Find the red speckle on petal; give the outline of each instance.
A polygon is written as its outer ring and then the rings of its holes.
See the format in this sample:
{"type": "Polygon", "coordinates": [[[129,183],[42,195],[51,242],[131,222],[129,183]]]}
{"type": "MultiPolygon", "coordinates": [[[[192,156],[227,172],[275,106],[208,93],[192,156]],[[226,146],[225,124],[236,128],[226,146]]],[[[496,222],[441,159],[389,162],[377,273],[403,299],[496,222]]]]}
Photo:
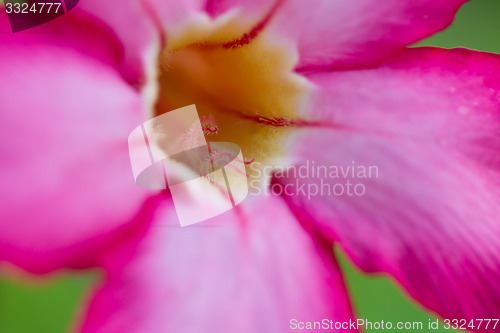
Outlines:
{"type": "Polygon", "coordinates": [[[280,7],[284,0],[278,0],[273,6],[270,10],[268,14],[255,26],[254,26],[250,32],[246,33],[239,39],[228,42],[222,45],[227,48],[232,48],[241,47],[250,43],[253,39],[257,37],[267,24],[273,16],[278,8],[280,7]]]}

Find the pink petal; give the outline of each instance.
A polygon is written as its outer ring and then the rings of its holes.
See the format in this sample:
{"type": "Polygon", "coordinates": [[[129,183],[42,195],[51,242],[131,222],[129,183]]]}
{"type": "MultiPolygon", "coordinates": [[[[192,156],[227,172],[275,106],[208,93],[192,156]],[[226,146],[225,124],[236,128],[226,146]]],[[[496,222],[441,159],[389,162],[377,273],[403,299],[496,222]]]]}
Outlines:
{"type": "MultiPolygon", "coordinates": [[[[316,107],[311,116],[323,123],[312,130],[306,129],[293,144],[302,164],[315,161],[315,166],[374,166],[378,168],[378,179],[373,169],[371,178],[348,175],[344,177],[325,176],[299,179],[299,185],[311,186],[310,194],[323,182],[332,188],[335,183],[363,184],[367,190],[365,195],[329,195],[327,187],[309,200],[303,193],[287,197],[288,203],[302,222],[316,229],[330,239],[339,241],[355,262],[367,272],[387,272],[393,275],[415,299],[445,318],[460,319],[497,318],[500,305],[500,258],[500,193],[499,189],[500,161],[498,154],[500,147],[500,57],[466,50],[446,50],[424,48],[406,50],[390,62],[373,69],[354,71],[311,73],[308,77],[320,87],[316,107]]],[[[282,174],[278,174],[275,182],[282,185],[296,180],[281,178],[282,174]]],[[[288,188],[289,194],[300,190],[295,184],[288,188]]]]}
{"type": "Polygon", "coordinates": [[[318,68],[333,68],[372,65],[386,58],[402,48],[443,29],[451,23],[457,10],[467,0],[387,0],[383,1],[371,0],[317,0],[313,1],[293,0],[260,1],[248,0],[213,0],[208,2],[207,9],[214,17],[232,9],[239,8],[245,16],[258,17],[256,23],[271,12],[274,4],[279,4],[266,29],[280,37],[285,37],[297,44],[300,55],[298,69],[303,70],[318,68]]]}
{"type": "Polygon", "coordinates": [[[177,332],[190,333],[249,332],[270,333],[290,331],[290,320],[305,321],[321,321],[326,318],[335,321],[349,321],[352,316],[342,277],[329,244],[316,243],[297,223],[282,200],[278,198],[267,198],[263,201],[248,197],[245,202],[229,212],[191,227],[180,228],[171,204],[164,206],[155,218],[156,224],[151,227],[147,235],[136,247],[130,245],[108,258],[111,267],[108,279],[93,299],[83,327],[83,332],[177,332]],[[117,263],[125,263],[121,268],[117,263]]]}
{"type": "Polygon", "coordinates": [[[146,83],[148,75],[154,75],[154,69],[148,64],[156,64],[156,58],[158,53],[160,32],[151,16],[148,7],[144,5],[144,0],[81,0],[72,12],[66,15],[84,15],[100,22],[107,27],[108,31],[119,38],[123,53],[123,57],[120,69],[129,82],[139,85],[142,85],[146,83]]]}
{"type": "Polygon", "coordinates": [[[208,14],[213,18],[231,11],[238,11],[240,23],[249,24],[253,23],[256,27],[260,22],[264,22],[267,25],[266,17],[271,17],[276,13],[276,9],[282,5],[283,1],[281,0],[210,0],[206,2],[205,9],[208,14]]]}
{"type": "Polygon", "coordinates": [[[246,15],[252,13],[265,16],[262,14],[269,10],[277,3],[281,1],[277,0],[215,0],[206,1],[205,9],[211,16],[216,17],[234,9],[242,9],[246,15]]]}
{"type": "Polygon", "coordinates": [[[9,261],[31,271],[42,272],[58,267],[84,265],[83,259],[90,261],[94,253],[114,231],[133,220],[149,194],[134,185],[128,154],[127,137],[131,130],[142,122],[142,96],[123,81],[115,65],[120,56],[118,42],[98,26],[84,19],[80,21],[68,14],[45,25],[16,34],[6,33],[0,35],[0,46],[2,57],[0,64],[0,137],[0,154],[2,161],[0,168],[0,259],[9,261]]]}
{"type": "Polygon", "coordinates": [[[174,0],[142,0],[145,7],[147,8],[150,15],[156,22],[161,29],[165,29],[168,35],[171,29],[178,29],[181,25],[185,24],[188,20],[193,19],[198,15],[204,13],[204,6],[207,0],[186,0],[182,1],[174,0]]]}

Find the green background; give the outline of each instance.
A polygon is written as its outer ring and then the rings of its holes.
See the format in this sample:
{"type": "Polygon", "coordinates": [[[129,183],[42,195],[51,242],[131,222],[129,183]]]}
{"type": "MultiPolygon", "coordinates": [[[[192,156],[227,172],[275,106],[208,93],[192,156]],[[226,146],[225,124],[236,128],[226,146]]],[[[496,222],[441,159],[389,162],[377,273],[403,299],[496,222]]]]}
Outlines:
{"type": "MultiPolygon", "coordinates": [[[[69,331],[79,313],[83,310],[82,305],[87,296],[86,292],[100,279],[97,272],[78,273],[66,272],[36,280],[10,276],[4,272],[0,276],[0,333],[56,333],[69,331]]],[[[353,297],[355,310],[360,317],[375,321],[421,321],[425,323],[433,317],[408,298],[390,278],[363,274],[356,269],[337,251],[341,257],[341,265],[346,274],[348,287],[353,297]]],[[[500,0],[473,0],[462,7],[454,24],[446,30],[418,44],[450,48],[461,46],[478,50],[500,53],[500,0]]]]}

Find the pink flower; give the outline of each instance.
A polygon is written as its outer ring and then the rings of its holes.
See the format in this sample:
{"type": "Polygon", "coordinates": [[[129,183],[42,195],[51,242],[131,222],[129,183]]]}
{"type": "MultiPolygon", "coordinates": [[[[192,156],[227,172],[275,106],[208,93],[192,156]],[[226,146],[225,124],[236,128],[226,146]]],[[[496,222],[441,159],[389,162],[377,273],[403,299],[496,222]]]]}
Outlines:
{"type": "MultiPolygon", "coordinates": [[[[104,267],[107,276],[92,300],[82,325],[83,332],[289,332],[293,323],[328,319],[341,323],[354,318],[332,245],[340,244],[360,268],[368,272],[388,272],[421,304],[446,319],[496,318],[500,307],[499,213],[500,57],[461,49],[405,48],[413,43],[448,26],[463,0],[312,1],[216,0],[211,1],[135,0],[110,1],[82,0],[74,10],[60,18],[33,29],[12,35],[5,14],[0,18],[0,95],[1,170],[0,175],[0,259],[39,274],[62,268],[104,267]],[[131,130],[153,116],[195,102],[201,115],[215,120],[218,132],[206,140],[235,142],[256,165],[304,165],[312,161],[321,166],[377,166],[377,177],[362,178],[366,191],[361,195],[311,195],[302,189],[325,187],[324,179],[294,176],[284,171],[275,173],[271,180],[260,177],[262,169],[248,168],[250,179],[258,179],[256,187],[287,189],[281,195],[251,196],[236,209],[196,226],[179,229],[168,193],[152,193],[133,184],[126,142],[131,130]]],[[[331,187],[337,180],[330,177],[325,184],[331,187]]],[[[346,173],[349,181],[359,176],[346,173]]]]}

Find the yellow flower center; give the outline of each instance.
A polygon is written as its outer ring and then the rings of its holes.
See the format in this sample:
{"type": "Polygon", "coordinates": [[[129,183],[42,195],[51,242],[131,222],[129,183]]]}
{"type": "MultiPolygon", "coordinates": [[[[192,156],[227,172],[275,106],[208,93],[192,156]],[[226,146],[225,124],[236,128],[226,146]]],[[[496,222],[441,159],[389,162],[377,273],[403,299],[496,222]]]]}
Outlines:
{"type": "Polygon", "coordinates": [[[195,104],[201,119],[209,119],[207,128],[216,128],[216,132],[208,129],[207,141],[233,142],[240,146],[246,161],[258,162],[262,165],[276,162],[284,153],[286,138],[291,126],[301,117],[307,104],[311,86],[307,80],[293,71],[298,59],[295,48],[267,33],[264,26],[265,20],[253,26],[241,24],[236,15],[229,15],[213,20],[206,18],[187,23],[184,27],[169,35],[167,45],[160,55],[159,99],[155,111],[156,116],[187,105],[195,104]]]}

